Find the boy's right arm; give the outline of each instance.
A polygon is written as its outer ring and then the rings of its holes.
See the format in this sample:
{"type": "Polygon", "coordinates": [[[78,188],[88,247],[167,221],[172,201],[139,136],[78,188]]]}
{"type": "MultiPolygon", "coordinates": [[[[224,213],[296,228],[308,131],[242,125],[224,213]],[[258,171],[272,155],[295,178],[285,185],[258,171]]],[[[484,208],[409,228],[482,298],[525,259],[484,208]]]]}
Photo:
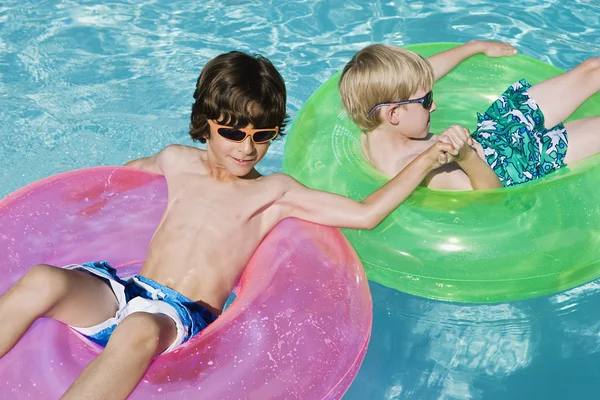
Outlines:
{"type": "Polygon", "coordinates": [[[335,194],[307,188],[298,182],[291,178],[286,179],[286,186],[284,194],[276,203],[282,211],[280,218],[293,217],[325,225],[343,228],[370,229],[374,228],[404,201],[424,179],[428,173],[446,163],[448,159],[448,154],[456,155],[457,151],[453,145],[449,143],[437,142],[426,151],[417,157],[392,179],[383,186],[360,202],[335,194]]]}

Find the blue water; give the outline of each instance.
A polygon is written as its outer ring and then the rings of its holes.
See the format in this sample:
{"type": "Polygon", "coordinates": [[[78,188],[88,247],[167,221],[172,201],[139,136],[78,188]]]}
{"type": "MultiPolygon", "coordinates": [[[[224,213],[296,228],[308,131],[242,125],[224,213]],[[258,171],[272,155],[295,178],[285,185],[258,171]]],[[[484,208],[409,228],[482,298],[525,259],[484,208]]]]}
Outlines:
{"type": "MultiPolygon", "coordinates": [[[[199,71],[209,59],[224,51],[237,50],[260,53],[272,59],[288,84],[289,110],[293,118],[309,95],[360,48],[375,41],[398,45],[437,41],[467,41],[474,38],[509,41],[525,54],[567,70],[600,52],[600,4],[595,0],[527,0],[512,2],[451,0],[435,1],[299,1],[232,0],[212,1],[61,1],[3,0],[0,4],[0,197],[39,178],[74,168],[123,163],[130,159],[151,154],[172,143],[192,144],[186,133],[194,85],[199,71]]],[[[423,300],[372,283],[374,303],[373,335],[365,361],[346,399],[572,399],[593,398],[600,369],[600,323],[596,317],[600,308],[600,280],[562,294],[526,301],[495,305],[463,305],[423,300]]],[[[284,141],[278,141],[260,167],[263,173],[280,171],[284,141]]]]}

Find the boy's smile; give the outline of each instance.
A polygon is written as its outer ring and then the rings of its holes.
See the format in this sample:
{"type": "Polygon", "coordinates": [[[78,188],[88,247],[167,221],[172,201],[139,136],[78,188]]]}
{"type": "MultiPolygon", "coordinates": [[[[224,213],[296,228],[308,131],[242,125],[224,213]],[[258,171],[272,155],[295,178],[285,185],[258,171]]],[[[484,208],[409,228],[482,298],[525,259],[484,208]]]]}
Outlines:
{"type": "Polygon", "coordinates": [[[216,131],[220,128],[215,124],[211,123],[211,132],[210,136],[207,140],[207,150],[210,155],[209,160],[213,161],[216,168],[227,170],[227,173],[237,177],[244,177],[248,175],[253,171],[255,166],[265,155],[270,145],[270,140],[263,143],[257,143],[253,140],[257,137],[250,134],[259,135],[263,130],[257,131],[251,124],[244,128],[238,129],[247,135],[242,141],[233,141],[224,137],[216,131]]]}
{"type": "Polygon", "coordinates": [[[241,159],[231,156],[231,160],[232,158],[234,162],[243,167],[246,167],[251,165],[255,159],[254,158],[246,159],[241,159]]]}

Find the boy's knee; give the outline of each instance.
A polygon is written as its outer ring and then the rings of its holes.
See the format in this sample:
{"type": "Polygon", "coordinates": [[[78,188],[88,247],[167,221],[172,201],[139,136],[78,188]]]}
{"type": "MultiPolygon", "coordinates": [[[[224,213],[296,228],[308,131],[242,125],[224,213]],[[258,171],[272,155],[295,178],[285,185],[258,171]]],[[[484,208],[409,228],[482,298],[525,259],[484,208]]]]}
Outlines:
{"type": "Polygon", "coordinates": [[[600,71],[600,57],[594,57],[584,60],[580,65],[586,72],[591,73],[597,72],[600,71]]]}
{"type": "Polygon", "coordinates": [[[143,312],[136,312],[126,317],[115,329],[112,334],[108,343],[107,348],[131,351],[143,355],[156,355],[161,349],[162,343],[164,343],[166,338],[162,337],[165,333],[162,317],[169,318],[165,316],[159,316],[143,312]]]}
{"type": "Polygon", "coordinates": [[[43,294],[45,292],[44,288],[52,287],[56,288],[59,284],[59,274],[57,274],[57,268],[46,264],[38,264],[30,269],[21,279],[16,285],[20,290],[33,291],[39,294],[43,294]]]}
{"type": "Polygon", "coordinates": [[[27,273],[5,294],[20,305],[19,309],[26,313],[30,312],[37,315],[42,315],[55,304],[61,298],[65,295],[67,287],[65,277],[60,268],[44,264],[39,264],[29,269],[27,273]]]}

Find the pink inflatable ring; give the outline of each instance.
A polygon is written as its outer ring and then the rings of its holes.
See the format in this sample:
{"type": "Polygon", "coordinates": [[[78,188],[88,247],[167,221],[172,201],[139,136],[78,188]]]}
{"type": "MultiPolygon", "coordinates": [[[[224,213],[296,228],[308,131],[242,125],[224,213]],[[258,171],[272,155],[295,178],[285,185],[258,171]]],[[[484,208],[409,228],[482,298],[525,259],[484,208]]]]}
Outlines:
{"type": "MultiPolygon", "coordinates": [[[[179,348],[156,359],[130,398],[135,399],[339,399],[344,394],[357,372],[364,357],[370,335],[372,312],[370,292],[362,267],[353,250],[339,230],[289,219],[280,223],[263,241],[250,261],[238,285],[238,295],[229,308],[208,328],[179,348]]],[[[0,294],[4,292],[33,265],[46,263],[59,266],[96,260],[107,260],[125,275],[134,274],[141,266],[150,239],[166,204],[166,185],[162,177],[122,167],[101,167],[65,173],[36,182],[0,200],[0,294]]],[[[100,350],[63,324],[46,318],[37,321],[16,346],[0,360],[0,399],[58,399],[100,350]]]]}

